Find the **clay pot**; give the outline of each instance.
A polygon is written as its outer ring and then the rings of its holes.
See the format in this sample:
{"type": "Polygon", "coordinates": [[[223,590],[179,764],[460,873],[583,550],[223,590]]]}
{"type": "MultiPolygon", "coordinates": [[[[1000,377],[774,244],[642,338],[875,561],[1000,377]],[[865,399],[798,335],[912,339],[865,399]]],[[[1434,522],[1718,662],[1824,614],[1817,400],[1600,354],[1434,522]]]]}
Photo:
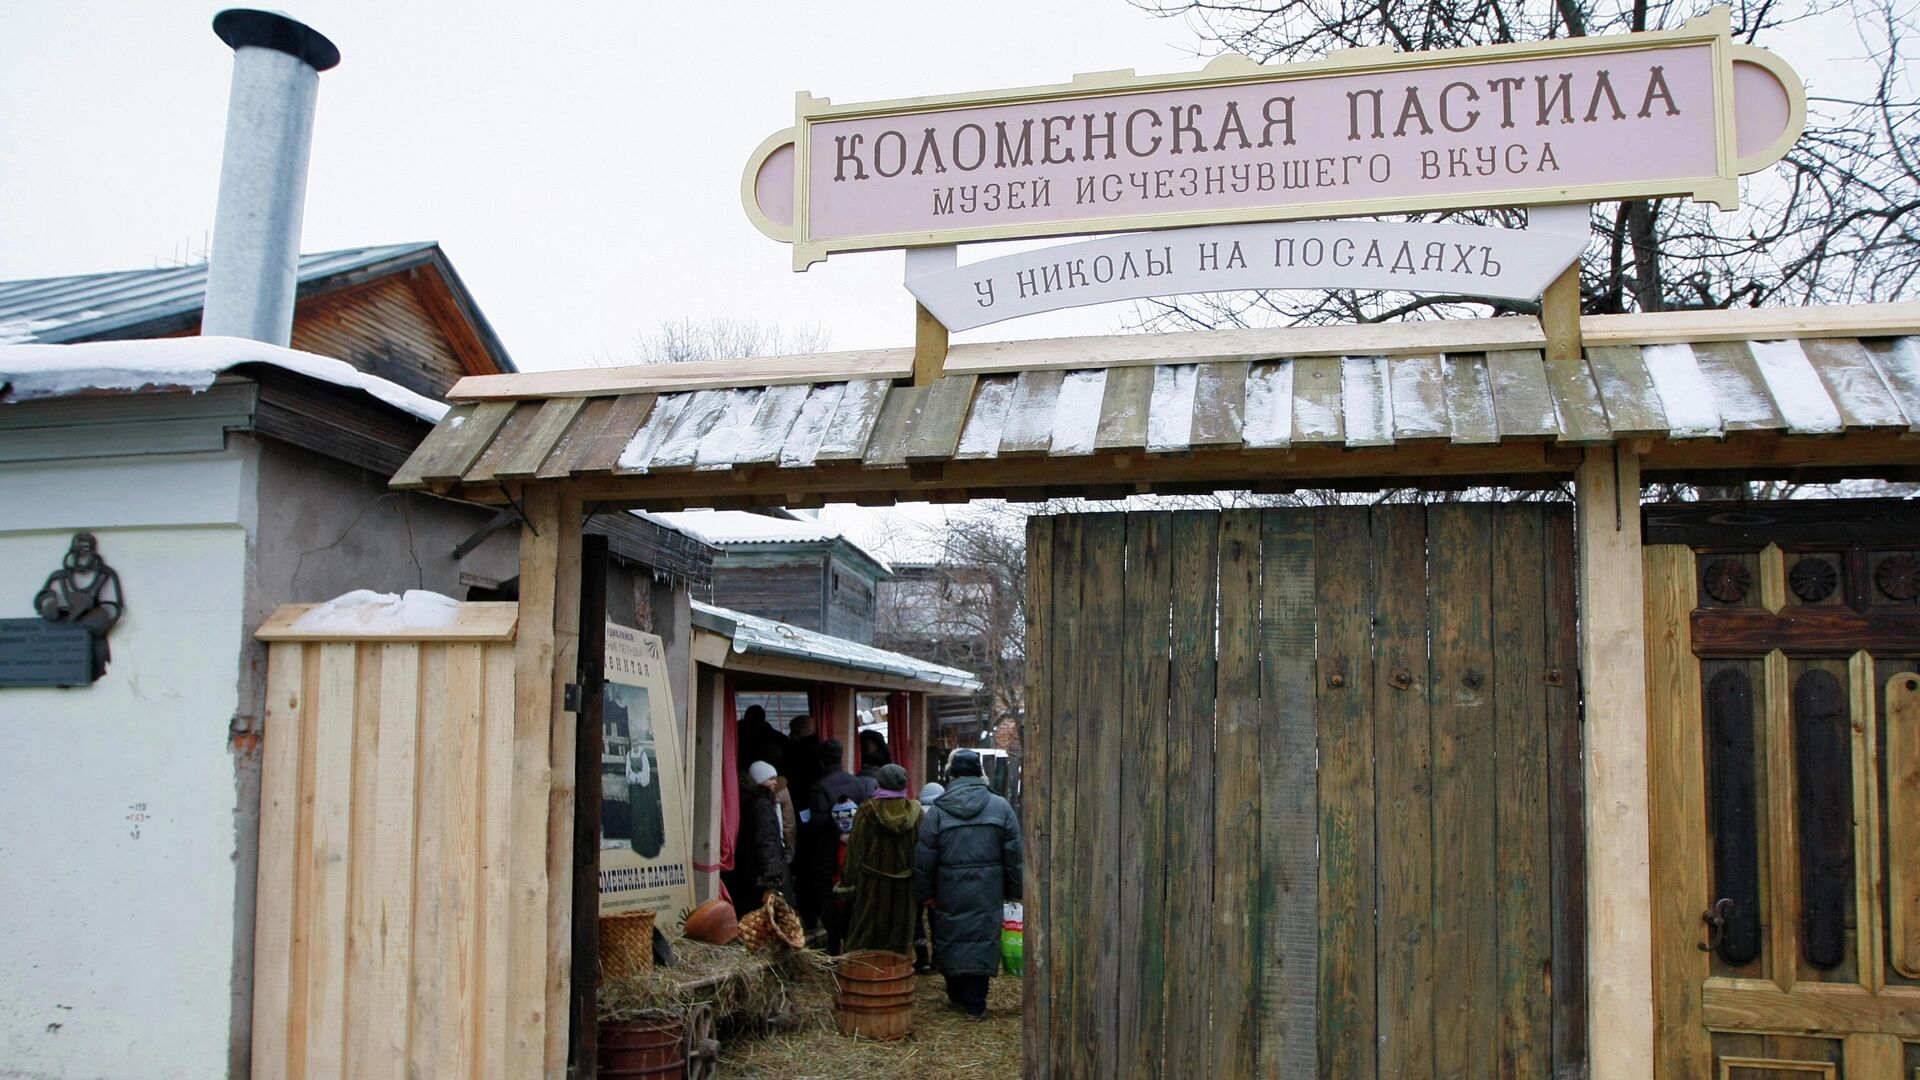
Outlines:
{"type": "Polygon", "coordinates": [[[740,934],[739,924],[734,908],[726,900],[715,898],[698,906],[689,913],[683,924],[683,933],[686,938],[714,944],[723,945],[733,942],[740,934]]]}

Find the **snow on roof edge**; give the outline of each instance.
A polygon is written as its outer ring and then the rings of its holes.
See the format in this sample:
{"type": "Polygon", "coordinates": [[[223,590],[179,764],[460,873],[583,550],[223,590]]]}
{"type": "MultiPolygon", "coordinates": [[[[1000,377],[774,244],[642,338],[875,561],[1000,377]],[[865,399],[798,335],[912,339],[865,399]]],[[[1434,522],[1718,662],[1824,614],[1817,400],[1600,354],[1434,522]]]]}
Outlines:
{"type": "Polygon", "coordinates": [[[344,361],[240,338],[199,336],[191,337],[57,344],[0,345],[0,382],[10,386],[9,402],[69,396],[91,390],[137,391],[160,388],[184,389],[197,393],[209,388],[217,375],[245,363],[260,363],[359,392],[428,422],[438,422],[450,406],[356,368],[344,361]]]}
{"type": "Polygon", "coordinates": [[[763,652],[943,685],[958,691],[976,691],[982,686],[978,677],[972,673],[759,616],[692,599],[693,612],[733,623],[734,650],[763,652]]]}
{"type": "Polygon", "coordinates": [[[891,574],[893,565],[888,559],[841,530],[816,520],[774,516],[741,510],[689,510],[657,513],[654,517],[715,547],[744,544],[783,544],[843,542],[891,574]]]}

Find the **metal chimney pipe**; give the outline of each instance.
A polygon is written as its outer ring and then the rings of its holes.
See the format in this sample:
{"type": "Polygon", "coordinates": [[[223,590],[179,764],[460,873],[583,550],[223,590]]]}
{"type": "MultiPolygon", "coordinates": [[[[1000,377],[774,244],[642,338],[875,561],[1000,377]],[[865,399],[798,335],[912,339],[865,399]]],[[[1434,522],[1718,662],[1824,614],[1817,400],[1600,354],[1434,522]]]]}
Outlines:
{"type": "Polygon", "coordinates": [[[324,35],[280,13],[249,9],[227,9],[213,17],[213,30],[235,53],[202,333],[246,338],[281,346],[289,346],[297,287],[301,231],[318,74],[338,64],[340,52],[324,35]]]}

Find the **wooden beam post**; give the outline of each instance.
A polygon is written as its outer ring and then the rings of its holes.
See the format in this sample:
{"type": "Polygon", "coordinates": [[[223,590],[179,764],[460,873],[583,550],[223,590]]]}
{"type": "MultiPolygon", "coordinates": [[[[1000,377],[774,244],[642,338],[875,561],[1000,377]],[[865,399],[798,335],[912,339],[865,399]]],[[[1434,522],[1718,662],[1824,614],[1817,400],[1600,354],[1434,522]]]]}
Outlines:
{"type": "Polygon", "coordinates": [[[693,723],[692,754],[695,793],[693,850],[695,900],[702,903],[718,896],[719,871],[701,870],[699,866],[716,866],[720,860],[722,808],[720,802],[724,788],[722,735],[724,730],[724,674],[716,668],[696,667],[693,700],[688,704],[693,723]]]}
{"type": "Polygon", "coordinates": [[[916,333],[913,366],[913,385],[922,387],[931,385],[943,376],[949,345],[949,331],[925,307],[916,303],[916,333]]]}
{"type": "Polygon", "coordinates": [[[552,957],[548,935],[548,819],[551,778],[550,736],[554,712],[555,606],[562,536],[559,494],[549,486],[533,486],[521,493],[519,622],[515,640],[515,696],[508,832],[510,839],[505,1017],[501,1020],[507,1027],[504,1073],[511,1076],[544,1075],[547,1016],[546,986],[552,957]]]}
{"type": "Polygon", "coordinates": [[[1585,825],[1587,832],[1588,1020],[1591,1080],[1627,1080],[1652,1076],[1654,1047],[1653,970],[1649,851],[1648,722],[1638,457],[1629,446],[1591,447],[1576,474],[1580,649],[1585,711],[1585,825]]]}
{"type": "MultiPolygon", "coordinates": [[[[576,717],[568,707],[567,690],[579,678],[578,663],[580,628],[583,507],[579,498],[560,494],[555,500],[556,555],[551,623],[555,640],[550,674],[549,753],[546,864],[548,882],[545,1059],[544,1075],[553,1079],[565,1074],[568,1052],[568,1025],[560,1019],[568,1009],[572,974],[572,905],[574,856],[576,717]]],[[[523,606],[521,616],[523,625],[528,616],[523,606]]],[[[597,769],[589,781],[598,783],[597,769]]],[[[526,588],[523,566],[522,589],[526,588]]]]}
{"type": "Polygon", "coordinates": [[[1542,297],[1540,322],[1546,340],[1545,357],[1549,363],[1579,361],[1582,343],[1580,300],[1580,261],[1576,259],[1565,271],[1548,286],[1542,297]]]}
{"type": "MultiPolygon", "coordinates": [[[[918,387],[930,386],[944,375],[949,346],[949,330],[928,309],[916,302],[915,346],[912,369],[912,385],[918,387]]],[[[950,245],[930,248],[909,248],[904,252],[905,278],[910,281],[917,277],[952,269],[957,265],[957,247],[950,245]]]]}
{"type": "Polygon", "coordinates": [[[609,543],[605,534],[583,535],[580,583],[579,658],[580,711],[577,719],[574,760],[575,794],[570,858],[572,869],[572,948],[569,1034],[573,1076],[590,1080],[597,1075],[599,860],[602,807],[600,776],[604,741],[604,664],[609,543]]]}

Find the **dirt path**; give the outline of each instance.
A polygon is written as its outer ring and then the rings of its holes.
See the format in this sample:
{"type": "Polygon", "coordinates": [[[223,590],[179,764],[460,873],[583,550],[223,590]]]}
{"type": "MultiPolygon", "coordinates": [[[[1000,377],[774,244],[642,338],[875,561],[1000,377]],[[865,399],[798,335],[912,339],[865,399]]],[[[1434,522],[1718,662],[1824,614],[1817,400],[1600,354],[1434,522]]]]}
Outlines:
{"type": "Polygon", "coordinates": [[[718,1077],[799,1080],[911,1078],[918,1080],[952,1076],[1016,1080],[1020,1076],[1021,980],[1002,976],[992,980],[987,1020],[974,1023],[946,1005],[943,979],[936,975],[917,978],[914,1034],[898,1042],[879,1042],[842,1035],[833,1027],[830,983],[811,980],[795,995],[804,1020],[799,1030],[732,1040],[722,1049],[718,1077]]]}

